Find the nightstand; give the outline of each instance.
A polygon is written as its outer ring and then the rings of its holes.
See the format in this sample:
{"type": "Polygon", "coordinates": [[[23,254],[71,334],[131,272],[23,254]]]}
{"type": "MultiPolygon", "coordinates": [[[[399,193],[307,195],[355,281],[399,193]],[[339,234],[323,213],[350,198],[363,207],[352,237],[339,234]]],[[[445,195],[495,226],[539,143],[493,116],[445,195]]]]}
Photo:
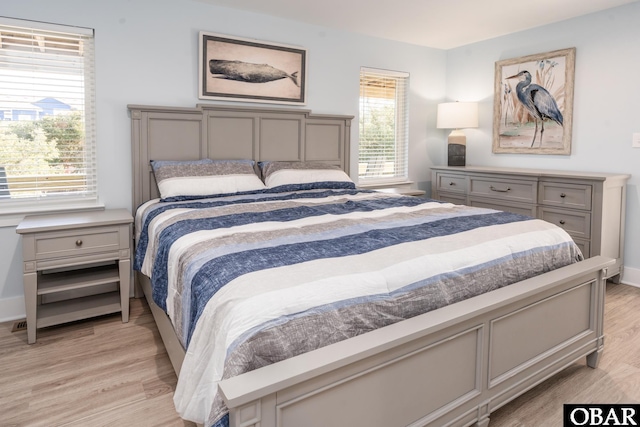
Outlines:
{"type": "Polygon", "coordinates": [[[106,314],[122,312],[122,323],[128,322],[129,314],[131,225],[133,219],[130,213],[123,209],[31,216],[26,216],[15,230],[22,236],[24,272],[23,276],[28,344],[36,342],[36,329],[106,314]]]}

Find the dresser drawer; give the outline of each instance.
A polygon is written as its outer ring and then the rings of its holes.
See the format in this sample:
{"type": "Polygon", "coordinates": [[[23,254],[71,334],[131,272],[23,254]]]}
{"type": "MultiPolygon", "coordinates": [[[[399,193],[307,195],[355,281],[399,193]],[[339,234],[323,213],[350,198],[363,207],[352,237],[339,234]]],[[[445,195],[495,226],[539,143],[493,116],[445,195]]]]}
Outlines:
{"type": "Polygon", "coordinates": [[[35,239],[35,256],[37,260],[74,256],[97,253],[101,252],[118,251],[121,242],[120,231],[119,227],[99,227],[95,228],[79,229],[71,231],[65,231],[41,233],[36,234],[35,239]]]}
{"type": "Polygon", "coordinates": [[[454,174],[437,173],[437,188],[438,192],[442,191],[460,193],[466,193],[466,177],[454,174]]]}
{"type": "Polygon", "coordinates": [[[590,239],[591,229],[591,216],[588,212],[583,212],[559,209],[541,207],[539,218],[559,226],[569,233],[572,236],[586,239],[590,239]]]}
{"type": "Polygon", "coordinates": [[[476,196],[484,196],[499,199],[510,200],[529,203],[536,203],[537,195],[537,183],[533,181],[528,181],[510,180],[497,178],[476,176],[470,177],[470,185],[469,194],[476,196]]]}
{"type": "Polygon", "coordinates": [[[466,204],[466,196],[455,193],[451,193],[439,192],[438,195],[438,200],[445,202],[451,203],[453,204],[462,205],[466,204]]]}
{"type": "Polygon", "coordinates": [[[581,251],[585,259],[591,257],[590,250],[590,241],[576,238],[575,237],[574,241],[581,251]]]}
{"type": "Polygon", "coordinates": [[[540,203],[544,205],[555,206],[587,210],[591,210],[592,202],[592,186],[584,184],[571,184],[552,182],[543,182],[539,183],[540,199],[540,203]]]}
{"type": "Polygon", "coordinates": [[[535,206],[521,203],[505,202],[498,201],[482,198],[477,198],[470,197],[468,206],[485,208],[508,212],[527,216],[536,217],[536,211],[535,206]]]}

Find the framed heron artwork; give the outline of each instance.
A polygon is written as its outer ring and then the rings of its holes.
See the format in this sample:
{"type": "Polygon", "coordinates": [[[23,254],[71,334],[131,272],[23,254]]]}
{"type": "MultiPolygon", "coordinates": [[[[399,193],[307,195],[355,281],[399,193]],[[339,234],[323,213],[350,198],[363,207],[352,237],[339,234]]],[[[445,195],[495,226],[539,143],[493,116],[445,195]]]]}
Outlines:
{"type": "Polygon", "coordinates": [[[571,151],[572,117],[575,64],[575,47],[545,53],[498,61],[495,65],[495,89],[494,104],[493,153],[517,153],[569,155],[571,151]]]}
{"type": "Polygon", "coordinates": [[[306,104],[306,68],[307,50],[300,47],[204,32],[199,33],[199,99],[208,99],[253,102],[261,102],[302,105],[306,104]]]}

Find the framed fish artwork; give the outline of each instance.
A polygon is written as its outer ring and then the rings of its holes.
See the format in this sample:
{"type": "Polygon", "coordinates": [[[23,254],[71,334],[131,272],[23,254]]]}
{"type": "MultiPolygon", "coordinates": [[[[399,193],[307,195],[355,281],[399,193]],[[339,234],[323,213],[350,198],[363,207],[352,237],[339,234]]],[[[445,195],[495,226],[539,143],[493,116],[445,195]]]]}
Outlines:
{"type": "Polygon", "coordinates": [[[493,153],[515,153],[571,155],[572,122],[575,58],[575,47],[545,53],[498,61],[495,65],[495,81],[493,139],[493,153]]]}
{"type": "Polygon", "coordinates": [[[306,101],[306,76],[307,50],[300,47],[205,32],[200,32],[199,89],[199,98],[203,99],[304,105],[306,101]]]}

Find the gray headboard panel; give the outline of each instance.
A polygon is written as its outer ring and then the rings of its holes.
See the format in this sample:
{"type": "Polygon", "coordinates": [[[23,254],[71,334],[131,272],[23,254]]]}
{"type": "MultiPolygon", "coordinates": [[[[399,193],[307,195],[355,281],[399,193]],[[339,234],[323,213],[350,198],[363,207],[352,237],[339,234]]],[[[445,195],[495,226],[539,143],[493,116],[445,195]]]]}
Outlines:
{"type": "Polygon", "coordinates": [[[256,161],[281,160],[296,161],[319,161],[338,165],[349,174],[350,127],[353,116],[337,115],[316,115],[307,110],[292,109],[240,107],[200,104],[193,108],[129,105],[132,135],[133,211],[143,202],[158,197],[157,189],[149,163],[150,160],[195,160],[203,158],[220,159],[252,159],[256,161]]]}

